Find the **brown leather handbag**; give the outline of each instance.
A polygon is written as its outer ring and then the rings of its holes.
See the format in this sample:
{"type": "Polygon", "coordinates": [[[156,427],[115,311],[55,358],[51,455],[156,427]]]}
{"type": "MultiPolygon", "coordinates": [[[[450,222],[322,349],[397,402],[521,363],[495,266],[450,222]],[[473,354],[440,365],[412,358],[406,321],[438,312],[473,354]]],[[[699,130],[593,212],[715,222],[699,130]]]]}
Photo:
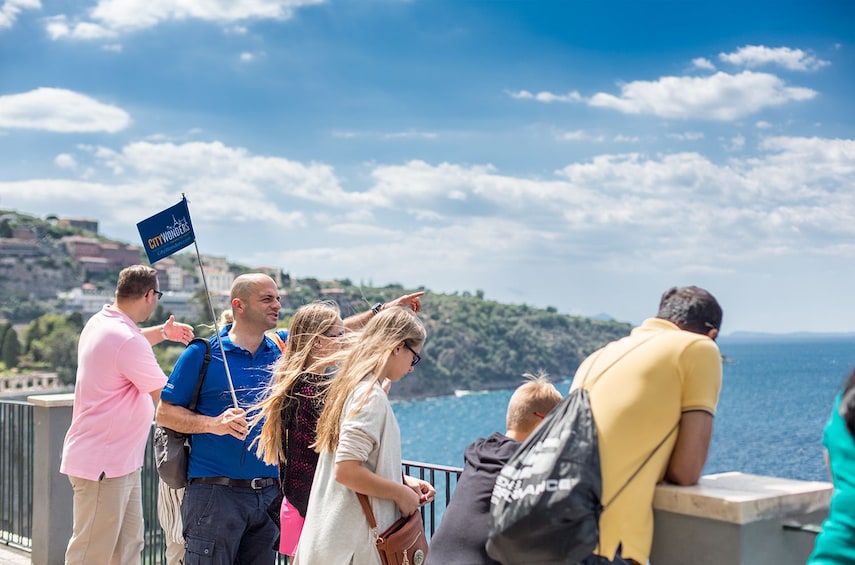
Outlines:
{"type": "Polygon", "coordinates": [[[370,527],[377,537],[375,543],[383,565],[422,565],[427,557],[428,545],[420,511],[416,511],[408,517],[403,517],[398,520],[382,533],[377,534],[377,524],[367,496],[360,493],[356,493],[368,521],[370,527]]]}

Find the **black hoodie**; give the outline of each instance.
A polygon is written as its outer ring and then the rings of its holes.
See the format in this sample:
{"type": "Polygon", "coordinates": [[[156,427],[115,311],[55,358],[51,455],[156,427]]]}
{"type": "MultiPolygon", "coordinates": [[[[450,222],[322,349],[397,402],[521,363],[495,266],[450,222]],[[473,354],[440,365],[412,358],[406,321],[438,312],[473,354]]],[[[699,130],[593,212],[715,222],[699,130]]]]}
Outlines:
{"type": "Polygon", "coordinates": [[[519,442],[499,433],[494,433],[486,439],[480,438],[467,447],[464,454],[464,468],[439,527],[431,539],[425,565],[464,565],[499,564],[488,556],[485,549],[489,525],[490,500],[495,480],[504,465],[520,446],[519,442]]]}

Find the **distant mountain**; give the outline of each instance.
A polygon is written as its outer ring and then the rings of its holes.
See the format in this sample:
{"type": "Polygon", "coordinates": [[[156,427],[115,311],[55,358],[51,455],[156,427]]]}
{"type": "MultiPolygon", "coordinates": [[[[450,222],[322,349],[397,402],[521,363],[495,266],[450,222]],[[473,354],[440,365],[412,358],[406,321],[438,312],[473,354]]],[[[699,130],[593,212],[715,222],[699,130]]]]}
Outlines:
{"type": "Polygon", "coordinates": [[[612,321],[617,321],[610,314],[606,313],[601,313],[588,317],[592,320],[605,321],[611,322],[612,321]]]}
{"type": "Polygon", "coordinates": [[[797,332],[781,333],[763,332],[737,331],[722,336],[722,339],[728,341],[797,341],[820,340],[836,339],[845,340],[855,340],[855,332],[797,332]]]}

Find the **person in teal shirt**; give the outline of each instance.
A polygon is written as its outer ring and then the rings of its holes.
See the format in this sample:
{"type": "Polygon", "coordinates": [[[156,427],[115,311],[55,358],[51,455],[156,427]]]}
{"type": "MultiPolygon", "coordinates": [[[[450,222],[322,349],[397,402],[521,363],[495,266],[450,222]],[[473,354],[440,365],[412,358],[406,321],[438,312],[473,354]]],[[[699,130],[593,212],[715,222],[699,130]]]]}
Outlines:
{"type": "Polygon", "coordinates": [[[843,390],[837,397],[830,419],[824,430],[823,441],[834,488],[828,517],[823,523],[821,532],[816,539],[814,550],[808,561],[808,565],[855,564],[855,370],[846,382],[843,390]]]}

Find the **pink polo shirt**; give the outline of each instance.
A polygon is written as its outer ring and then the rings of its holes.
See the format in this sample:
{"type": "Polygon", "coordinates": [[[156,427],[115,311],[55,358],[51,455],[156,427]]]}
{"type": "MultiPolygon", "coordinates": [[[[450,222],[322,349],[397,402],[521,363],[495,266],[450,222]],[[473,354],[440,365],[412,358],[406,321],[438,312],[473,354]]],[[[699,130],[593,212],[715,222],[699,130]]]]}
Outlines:
{"type": "Polygon", "coordinates": [[[154,404],[150,393],[162,389],[168,379],[157,364],[151,345],[131,319],[112,305],[105,305],[101,311],[92,316],[81,333],[78,348],[78,363],[72,421],[64,441],[60,473],[90,480],[98,480],[102,473],[108,478],[126,475],[143,466],[146,443],[154,415],[154,404]]]}

